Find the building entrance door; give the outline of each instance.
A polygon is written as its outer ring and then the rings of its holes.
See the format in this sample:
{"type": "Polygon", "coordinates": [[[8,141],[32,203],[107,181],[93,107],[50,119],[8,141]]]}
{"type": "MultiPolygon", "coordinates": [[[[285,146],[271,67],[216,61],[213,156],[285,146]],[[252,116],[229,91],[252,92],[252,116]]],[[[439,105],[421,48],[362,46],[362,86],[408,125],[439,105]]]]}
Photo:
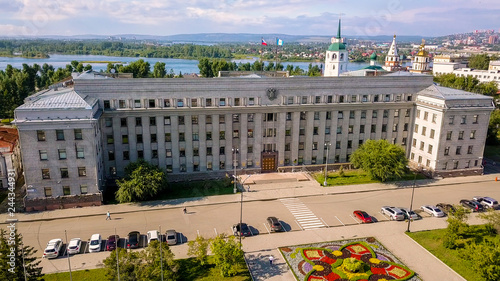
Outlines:
{"type": "Polygon", "coordinates": [[[276,172],[277,171],[278,157],[278,152],[262,152],[261,157],[262,161],[261,172],[264,173],[276,172]]]}

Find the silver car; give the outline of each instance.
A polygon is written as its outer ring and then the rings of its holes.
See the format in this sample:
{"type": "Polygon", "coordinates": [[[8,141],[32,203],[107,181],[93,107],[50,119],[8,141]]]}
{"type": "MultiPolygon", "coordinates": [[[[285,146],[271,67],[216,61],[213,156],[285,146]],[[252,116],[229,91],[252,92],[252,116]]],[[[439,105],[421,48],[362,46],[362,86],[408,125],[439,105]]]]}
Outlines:
{"type": "Polygon", "coordinates": [[[405,219],[405,215],[404,214],[400,209],[395,207],[383,206],[381,209],[381,213],[388,216],[390,220],[396,220],[401,221],[405,219]]]}
{"type": "Polygon", "coordinates": [[[168,245],[176,245],[177,243],[177,232],[174,230],[167,230],[166,233],[166,240],[168,245]]]}
{"type": "Polygon", "coordinates": [[[412,220],[416,220],[422,218],[419,215],[412,210],[410,212],[409,208],[400,208],[402,207],[398,208],[404,213],[405,217],[406,218],[410,218],[412,220]]]}
{"type": "Polygon", "coordinates": [[[438,217],[443,217],[446,215],[440,209],[435,206],[431,205],[423,205],[422,207],[421,205],[421,210],[422,210],[427,213],[431,215],[431,216],[438,217]]]}

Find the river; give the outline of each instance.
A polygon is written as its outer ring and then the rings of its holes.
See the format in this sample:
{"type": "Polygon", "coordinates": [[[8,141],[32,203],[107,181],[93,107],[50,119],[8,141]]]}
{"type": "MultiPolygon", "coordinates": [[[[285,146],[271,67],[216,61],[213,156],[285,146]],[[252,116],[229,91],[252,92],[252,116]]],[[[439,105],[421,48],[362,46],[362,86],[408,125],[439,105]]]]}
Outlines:
{"type": "MultiPolygon", "coordinates": [[[[83,61],[85,66],[88,64],[84,61],[90,61],[93,63],[90,63],[95,71],[105,71],[107,67],[107,62],[126,64],[137,60],[142,59],[150,63],[151,67],[151,71],[156,62],[162,62],[166,63],[167,74],[172,68],[175,74],[181,72],[184,74],[191,73],[199,73],[198,64],[198,60],[177,59],[165,58],[152,58],[130,57],[98,56],[100,55],[70,55],[50,54],[50,58],[35,59],[16,57],[0,57],[0,70],[4,70],[9,64],[16,68],[22,68],[22,64],[34,65],[35,63],[41,66],[45,63],[52,65],[55,68],[63,68],[73,60],[83,61]]],[[[289,63],[295,67],[298,66],[303,70],[307,71],[310,62],[281,62],[286,67],[289,63]]],[[[354,63],[349,63],[348,69],[351,71],[363,68],[369,65],[369,63],[359,62],[354,63]]],[[[248,62],[253,63],[256,59],[245,59],[241,60],[232,60],[237,63],[241,62],[244,63],[248,62]]],[[[314,62],[311,64],[321,66],[324,62],[314,62]]]]}

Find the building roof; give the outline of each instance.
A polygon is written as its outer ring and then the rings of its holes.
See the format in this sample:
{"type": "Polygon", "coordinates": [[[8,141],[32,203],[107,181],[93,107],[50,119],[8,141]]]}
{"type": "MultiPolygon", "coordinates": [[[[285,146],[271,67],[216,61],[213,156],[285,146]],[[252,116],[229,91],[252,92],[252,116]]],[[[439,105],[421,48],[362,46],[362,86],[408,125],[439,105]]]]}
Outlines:
{"type": "Polygon", "coordinates": [[[436,85],[432,85],[427,88],[423,90],[418,93],[419,96],[425,96],[443,100],[445,101],[448,108],[455,107],[477,107],[492,106],[493,98],[485,95],[478,94],[456,89],[436,85]]]}
{"type": "Polygon", "coordinates": [[[13,152],[15,146],[18,140],[18,133],[17,129],[13,128],[4,127],[0,127],[0,152],[13,152]]]}
{"type": "Polygon", "coordinates": [[[346,48],[345,44],[342,42],[341,35],[341,21],[339,18],[339,22],[337,36],[336,38],[332,38],[332,44],[329,46],[328,51],[336,51],[345,50],[346,48]]]}
{"type": "Polygon", "coordinates": [[[61,89],[52,89],[47,91],[41,92],[31,97],[27,98],[24,104],[17,108],[21,110],[32,109],[92,109],[92,106],[98,101],[94,98],[92,98],[82,95],[78,94],[73,88],[65,88],[61,89]]]}

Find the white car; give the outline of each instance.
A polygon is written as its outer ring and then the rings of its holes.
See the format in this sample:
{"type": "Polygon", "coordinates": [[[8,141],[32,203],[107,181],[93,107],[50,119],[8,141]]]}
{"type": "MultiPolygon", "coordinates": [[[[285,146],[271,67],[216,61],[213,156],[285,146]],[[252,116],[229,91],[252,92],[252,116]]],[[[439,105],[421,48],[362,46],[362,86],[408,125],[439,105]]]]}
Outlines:
{"type": "Polygon", "coordinates": [[[438,217],[443,217],[446,215],[440,209],[435,206],[431,205],[423,205],[425,206],[421,206],[421,210],[422,210],[427,213],[431,215],[431,216],[438,217]]]}
{"type": "Polygon", "coordinates": [[[479,202],[486,207],[489,208],[497,209],[498,207],[498,201],[490,197],[488,197],[474,196],[473,199],[479,202]]]}
{"type": "Polygon", "coordinates": [[[405,218],[409,218],[413,220],[416,220],[422,218],[412,210],[411,211],[407,208],[403,208],[399,207],[400,210],[404,213],[405,217],[405,218]]]}
{"type": "Polygon", "coordinates": [[[100,234],[93,234],[90,239],[89,248],[89,252],[100,252],[101,248],[102,241],[101,236],[100,234]]]}
{"type": "Polygon", "coordinates": [[[381,209],[381,213],[388,216],[390,220],[397,220],[401,221],[405,219],[405,215],[404,214],[400,209],[395,207],[383,206],[381,209]]]}
{"type": "Polygon", "coordinates": [[[176,245],[177,243],[177,232],[174,230],[167,230],[166,233],[166,240],[168,245],[176,245]]]}
{"type": "Polygon", "coordinates": [[[152,230],[147,232],[147,241],[148,245],[149,245],[151,241],[159,241],[160,237],[160,235],[159,231],[155,230],[152,230]]]}
{"type": "Polygon", "coordinates": [[[53,239],[48,242],[46,247],[44,251],[43,258],[56,258],[59,256],[63,243],[62,244],[62,239],[53,239]]]}
{"type": "Polygon", "coordinates": [[[82,242],[80,238],[72,238],[69,243],[67,248],[68,254],[76,254],[80,253],[81,248],[81,244],[82,242]]]}

